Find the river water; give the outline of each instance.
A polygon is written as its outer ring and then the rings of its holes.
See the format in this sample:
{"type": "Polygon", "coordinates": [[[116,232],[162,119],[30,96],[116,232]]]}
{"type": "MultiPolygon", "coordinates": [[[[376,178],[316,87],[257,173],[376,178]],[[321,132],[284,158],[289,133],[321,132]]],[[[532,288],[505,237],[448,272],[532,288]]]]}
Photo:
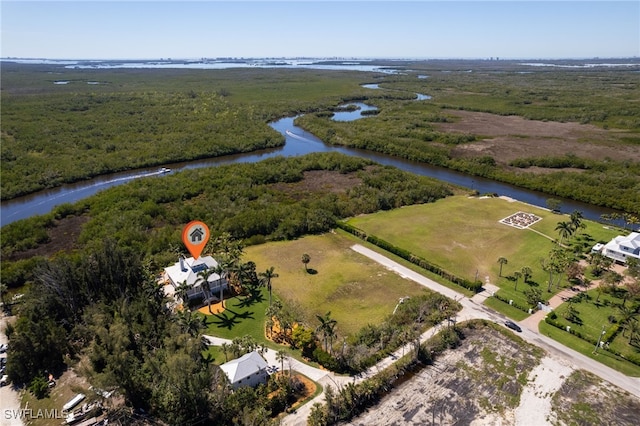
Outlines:
{"type": "MultiPolygon", "coordinates": [[[[416,162],[401,159],[369,151],[328,145],[313,135],[294,125],[295,117],[286,117],[270,124],[272,128],[284,135],[287,143],[282,147],[251,153],[226,156],[212,159],[166,165],[172,172],[163,174],[158,167],[150,168],[107,175],[57,188],[42,191],[0,203],[0,226],[33,216],[45,214],[53,210],[55,206],[65,203],[74,203],[95,194],[101,190],[141,178],[159,178],[181,170],[216,166],[237,163],[251,163],[278,156],[293,157],[316,152],[335,152],[367,158],[384,165],[390,165],[409,172],[434,178],[484,193],[494,193],[516,199],[534,205],[545,207],[547,199],[556,198],[562,200],[561,211],[567,213],[577,210],[582,212],[585,218],[598,221],[603,213],[612,213],[612,210],[574,201],[520,188],[510,185],[416,162]]],[[[362,118],[361,112],[373,108],[361,103],[352,103],[360,108],[356,111],[346,111],[337,113],[333,119],[347,121],[362,118]]],[[[418,100],[429,99],[428,95],[418,95],[418,100]]]]}

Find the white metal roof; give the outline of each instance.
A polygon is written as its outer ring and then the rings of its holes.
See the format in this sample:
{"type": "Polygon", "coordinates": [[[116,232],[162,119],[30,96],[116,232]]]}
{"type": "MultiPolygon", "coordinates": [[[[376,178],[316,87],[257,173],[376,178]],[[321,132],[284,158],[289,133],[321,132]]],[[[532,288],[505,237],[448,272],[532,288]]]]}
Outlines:
{"type": "Polygon", "coordinates": [[[244,355],[241,357],[223,364],[220,367],[228,377],[231,383],[233,384],[263,369],[266,369],[268,365],[266,362],[258,352],[253,351],[244,355]]]}
{"type": "MultiPolygon", "coordinates": [[[[165,268],[165,271],[171,282],[178,285],[186,281],[188,286],[193,287],[199,279],[198,272],[207,269],[215,268],[218,264],[216,260],[211,256],[200,256],[197,260],[192,257],[187,258],[177,262],[173,265],[165,268]]],[[[214,273],[209,276],[208,281],[212,283],[221,279],[219,275],[214,273]]],[[[197,286],[201,284],[199,282],[197,286]]]]}

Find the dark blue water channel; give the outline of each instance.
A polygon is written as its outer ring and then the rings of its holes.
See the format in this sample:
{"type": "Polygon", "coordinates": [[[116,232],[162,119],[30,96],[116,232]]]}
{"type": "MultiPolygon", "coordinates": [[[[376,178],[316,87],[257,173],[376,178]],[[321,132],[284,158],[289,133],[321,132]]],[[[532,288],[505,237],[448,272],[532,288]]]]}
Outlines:
{"type": "MultiPolygon", "coordinates": [[[[545,208],[549,195],[490,180],[467,175],[459,172],[363,150],[331,146],[316,137],[293,124],[295,117],[287,117],[271,123],[271,127],[284,135],[287,141],[283,147],[253,153],[233,155],[204,160],[166,165],[172,172],[163,174],[158,167],[142,169],[97,177],[93,179],[39,192],[0,203],[0,227],[21,219],[50,212],[55,206],[65,203],[74,203],[95,194],[101,190],[141,178],[160,178],[184,169],[192,169],[238,163],[251,163],[278,156],[293,157],[318,152],[338,152],[348,155],[363,157],[384,165],[390,165],[409,172],[434,178],[484,193],[494,193],[545,208]]],[[[561,211],[567,213],[577,210],[582,212],[585,218],[598,221],[603,213],[612,213],[612,210],[557,197],[552,197],[562,200],[561,211]]],[[[363,104],[356,104],[360,109],[354,112],[340,112],[340,114],[349,114],[348,118],[338,115],[339,120],[353,120],[361,117],[360,112],[372,108],[363,104]]]]}

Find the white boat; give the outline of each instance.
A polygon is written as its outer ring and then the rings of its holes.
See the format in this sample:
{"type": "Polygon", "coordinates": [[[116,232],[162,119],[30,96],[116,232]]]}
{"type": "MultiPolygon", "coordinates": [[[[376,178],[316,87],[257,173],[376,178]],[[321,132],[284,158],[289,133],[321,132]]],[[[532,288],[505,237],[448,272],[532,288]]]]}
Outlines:
{"type": "Polygon", "coordinates": [[[75,396],[63,406],[63,411],[67,411],[70,410],[81,402],[85,398],[85,394],[80,393],[75,396]]]}
{"type": "Polygon", "coordinates": [[[162,174],[171,172],[171,169],[169,168],[163,167],[160,169],[160,173],[162,173],[162,174]]]}

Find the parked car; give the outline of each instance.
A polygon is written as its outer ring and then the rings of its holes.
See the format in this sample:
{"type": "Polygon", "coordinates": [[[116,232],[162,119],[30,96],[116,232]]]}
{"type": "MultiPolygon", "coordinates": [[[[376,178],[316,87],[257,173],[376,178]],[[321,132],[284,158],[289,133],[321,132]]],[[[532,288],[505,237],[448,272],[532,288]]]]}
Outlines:
{"type": "Polygon", "coordinates": [[[8,344],[4,343],[2,344],[0,344],[0,354],[6,352],[8,348],[8,344]]]}
{"type": "Polygon", "coordinates": [[[505,322],[505,325],[509,328],[518,332],[521,332],[522,330],[520,326],[513,322],[508,320],[508,321],[505,322]]]}
{"type": "Polygon", "coordinates": [[[3,375],[0,379],[0,386],[4,386],[8,384],[9,381],[8,376],[9,375],[3,375]]]}

